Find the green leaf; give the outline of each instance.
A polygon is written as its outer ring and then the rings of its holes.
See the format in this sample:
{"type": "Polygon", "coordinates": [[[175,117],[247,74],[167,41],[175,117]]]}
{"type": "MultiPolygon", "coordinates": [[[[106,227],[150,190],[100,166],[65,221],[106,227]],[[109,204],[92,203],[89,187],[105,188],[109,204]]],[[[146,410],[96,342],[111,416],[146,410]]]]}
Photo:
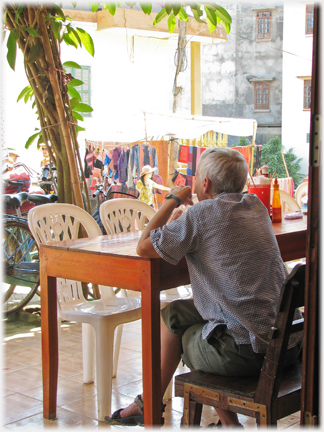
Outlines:
{"type": "Polygon", "coordinates": [[[206,19],[208,27],[210,33],[213,33],[214,29],[215,31],[216,26],[217,25],[215,25],[210,21],[208,17],[206,19]]]}
{"type": "Polygon", "coordinates": [[[84,120],[83,116],[82,116],[78,113],[74,111],[72,111],[73,117],[78,120],[82,121],[84,120]]]}
{"type": "Polygon", "coordinates": [[[105,10],[109,9],[108,10],[111,15],[115,15],[116,10],[116,6],[115,3],[103,3],[104,8],[105,10]]]}
{"type": "Polygon", "coordinates": [[[230,32],[231,28],[231,24],[227,23],[223,23],[226,31],[228,35],[230,32]]]}
{"type": "Polygon", "coordinates": [[[41,146],[40,145],[40,144],[44,144],[43,134],[41,132],[39,138],[37,142],[37,147],[41,146]]]}
{"type": "Polygon", "coordinates": [[[64,20],[65,20],[65,16],[61,8],[57,5],[53,4],[53,9],[54,9],[56,14],[64,20]]]}
{"type": "Polygon", "coordinates": [[[63,66],[68,67],[74,68],[77,69],[81,69],[81,67],[78,63],[71,61],[67,61],[63,63],[63,66]]]}
{"type": "Polygon", "coordinates": [[[189,19],[187,14],[185,10],[182,8],[181,7],[179,14],[179,19],[181,20],[185,20],[183,21],[188,22],[189,19]]]}
{"type": "Polygon", "coordinates": [[[77,3],[75,2],[71,2],[73,7],[76,8],[77,3]]]}
{"type": "Polygon", "coordinates": [[[75,111],[82,112],[92,112],[93,110],[93,108],[87,104],[81,103],[79,103],[79,104],[75,106],[73,110],[75,111]]]}
{"type": "Polygon", "coordinates": [[[196,11],[198,10],[192,9],[192,7],[191,5],[192,12],[194,16],[195,20],[201,23],[204,23],[204,21],[200,19],[200,16],[198,12],[196,11]]]}
{"type": "Polygon", "coordinates": [[[7,16],[7,10],[6,9],[3,16],[3,20],[4,26],[6,24],[7,16]]]}
{"type": "Polygon", "coordinates": [[[33,94],[33,90],[29,91],[29,92],[25,94],[24,98],[24,102],[26,103],[28,102],[28,98],[29,100],[33,94]]]}
{"type": "Polygon", "coordinates": [[[13,33],[11,31],[10,34],[8,38],[7,45],[8,50],[7,55],[7,60],[9,64],[10,67],[14,70],[15,70],[16,54],[17,48],[16,43],[16,39],[13,33]]]}
{"type": "Polygon", "coordinates": [[[25,87],[20,93],[17,99],[17,101],[18,103],[20,99],[21,100],[25,95],[27,93],[31,90],[32,90],[32,87],[29,85],[25,87]]]}
{"type": "Polygon", "coordinates": [[[80,38],[83,45],[90,55],[94,56],[94,44],[92,39],[90,35],[84,30],[80,28],[76,28],[76,30],[80,38]]]}
{"type": "Polygon", "coordinates": [[[148,5],[149,5],[148,3],[140,2],[140,6],[142,10],[144,13],[145,14],[149,14],[147,13],[148,9],[148,5]]]}
{"type": "Polygon", "coordinates": [[[63,35],[63,39],[66,43],[67,45],[71,45],[75,47],[76,49],[78,46],[78,45],[75,40],[72,39],[69,35],[70,34],[64,33],[63,35]]]}
{"type": "Polygon", "coordinates": [[[179,13],[181,9],[181,3],[177,2],[178,3],[174,3],[173,8],[173,12],[176,17],[179,13]]]}
{"type": "Polygon", "coordinates": [[[173,13],[172,12],[169,16],[168,21],[168,26],[169,32],[170,34],[174,32],[176,22],[175,17],[173,13]]]}
{"type": "Polygon", "coordinates": [[[27,29],[26,29],[30,35],[34,36],[35,37],[39,37],[37,33],[33,28],[27,27],[27,29]]]}
{"type": "Polygon", "coordinates": [[[70,105],[72,110],[74,110],[76,106],[80,104],[80,102],[79,98],[73,98],[71,99],[70,100],[70,105]]]}
{"type": "MultiPolygon", "coordinates": [[[[212,10],[208,9],[205,5],[205,9],[207,17],[211,24],[215,26],[216,28],[217,22],[216,13],[212,10]]],[[[208,24],[208,21],[207,22],[208,24]]]]}
{"type": "Polygon", "coordinates": [[[35,140],[39,135],[42,132],[39,132],[29,137],[25,144],[25,148],[28,149],[30,146],[35,140]]]}
{"type": "Polygon", "coordinates": [[[167,15],[165,8],[161,10],[157,15],[154,20],[153,25],[156,25],[166,17],[167,15]]]}
{"type": "Polygon", "coordinates": [[[33,45],[31,49],[27,60],[29,63],[33,63],[35,61],[39,58],[43,56],[44,56],[44,51],[43,46],[41,42],[37,42],[37,44],[33,45]]]}
{"type": "Polygon", "coordinates": [[[169,2],[165,2],[165,9],[167,14],[170,15],[171,11],[172,13],[172,8],[173,4],[169,2]]]}
{"type": "Polygon", "coordinates": [[[81,96],[77,90],[73,87],[67,86],[68,90],[68,94],[69,94],[71,98],[78,98],[81,102],[81,96]]]}
{"type": "Polygon", "coordinates": [[[76,130],[77,132],[84,131],[85,131],[85,128],[84,128],[80,126],[76,125],[76,130]]]}
{"type": "Polygon", "coordinates": [[[73,79],[68,85],[74,87],[80,86],[80,85],[84,84],[83,81],[77,79],[73,79]]]}
{"type": "Polygon", "coordinates": [[[232,19],[228,12],[222,7],[221,6],[217,6],[216,15],[225,23],[231,24],[232,23],[232,19]]]}
{"type": "Polygon", "coordinates": [[[15,23],[18,24],[19,18],[19,17],[23,11],[23,6],[21,5],[19,5],[15,16],[15,23]]]}
{"type": "Polygon", "coordinates": [[[99,8],[100,4],[99,6],[99,3],[93,3],[91,4],[92,12],[96,12],[99,8]]]}
{"type": "Polygon", "coordinates": [[[60,40],[60,33],[62,26],[62,22],[56,21],[58,20],[53,20],[52,22],[52,26],[54,35],[57,40],[60,40]]]}
{"type": "Polygon", "coordinates": [[[78,34],[75,29],[69,26],[67,26],[67,27],[69,34],[70,38],[78,45],[82,46],[82,43],[80,38],[78,34]]]}

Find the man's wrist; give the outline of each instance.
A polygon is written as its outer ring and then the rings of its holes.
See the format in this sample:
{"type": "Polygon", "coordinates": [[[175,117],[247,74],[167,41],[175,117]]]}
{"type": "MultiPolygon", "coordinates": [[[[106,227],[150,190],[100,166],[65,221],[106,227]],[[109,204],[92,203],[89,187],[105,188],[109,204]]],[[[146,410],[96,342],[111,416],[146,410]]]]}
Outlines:
{"type": "Polygon", "coordinates": [[[170,193],[168,193],[165,197],[165,199],[173,199],[177,202],[177,206],[178,208],[181,204],[181,202],[180,198],[170,193]]]}

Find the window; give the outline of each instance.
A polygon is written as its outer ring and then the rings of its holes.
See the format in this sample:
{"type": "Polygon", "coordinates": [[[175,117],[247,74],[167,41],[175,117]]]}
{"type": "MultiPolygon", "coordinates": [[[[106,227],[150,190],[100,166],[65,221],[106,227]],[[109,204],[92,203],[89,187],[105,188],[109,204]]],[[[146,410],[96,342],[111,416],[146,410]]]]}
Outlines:
{"type": "Polygon", "coordinates": [[[304,80],[304,96],[303,109],[305,110],[309,110],[311,107],[311,80],[304,80]]]}
{"type": "Polygon", "coordinates": [[[255,82],[254,85],[254,109],[257,110],[269,110],[270,106],[269,104],[270,94],[270,84],[266,82],[255,82]]]}
{"type": "MultiPolygon", "coordinates": [[[[91,105],[91,99],[90,94],[91,96],[90,75],[90,66],[81,66],[81,69],[78,69],[69,67],[65,67],[67,73],[71,73],[72,76],[76,79],[83,81],[83,85],[77,86],[74,88],[80,93],[81,97],[81,101],[86,104],[91,105]]],[[[80,113],[83,117],[87,117],[91,116],[91,113],[85,112],[80,113]]]]}
{"type": "Polygon", "coordinates": [[[306,10],[305,29],[305,34],[313,34],[313,27],[314,9],[314,5],[306,5],[306,10]]]}
{"type": "Polygon", "coordinates": [[[256,25],[257,36],[257,40],[270,40],[271,38],[272,26],[272,12],[270,11],[262,11],[258,12],[257,12],[256,16],[257,20],[256,25]]]}

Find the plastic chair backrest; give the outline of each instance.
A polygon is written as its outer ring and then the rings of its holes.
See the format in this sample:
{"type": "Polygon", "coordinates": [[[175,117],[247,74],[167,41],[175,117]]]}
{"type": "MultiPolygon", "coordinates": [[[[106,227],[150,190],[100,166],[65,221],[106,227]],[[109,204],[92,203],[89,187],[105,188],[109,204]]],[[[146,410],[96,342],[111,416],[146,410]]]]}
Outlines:
{"type": "MultiPolygon", "coordinates": [[[[292,212],[293,212],[301,210],[301,208],[298,204],[296,200],[290,195],[286,192],[280,189],[279,190],[281,201],[282,210],[284,211],[285,209],[285,205],[286,203],[290,210],[292,212]]],[[[272,202],[273,190],[272,188],[271,191],[270,202],[272,202]]]]}
{"type": "Polygon", "coordinates": [[[125,232],[133,232],[137,230],[143,230],[147,219],[150,220],[157,212],[147,204],[141,201],[124,198],[120,198],[118,199],[108,200],[101,204],[99,209],[101,221],[105,229],[108,234],[119,234],[125,232]]]}
{"type": "MultiPolygon", "coordinates": [[[[35,240],[38,245],[54,241],[61,241],[71,239],[76,239],[79,237],[80,227],[83,227],[88,237],[94,237],[102,235],[99,226],[89,213],[77,206],[70,204],[62,204],[55,203],[51,204],[46,204],[35,207],[28,212],[28,224],[35,240]]],[[[83,294],[81,283],[64,279],[57,279],[58,297],[58,303],[71,304],[77,304],[85,301],[83,294]]]]}
{"type": "Polygon", "coordinates": [[[302,207],[303,204],[301,200],[305,195],[308,195],[308,182],[303,182],[305,183],[301,183],[297,188],[295,194],[295,198],[299,206],[302,207]]]}

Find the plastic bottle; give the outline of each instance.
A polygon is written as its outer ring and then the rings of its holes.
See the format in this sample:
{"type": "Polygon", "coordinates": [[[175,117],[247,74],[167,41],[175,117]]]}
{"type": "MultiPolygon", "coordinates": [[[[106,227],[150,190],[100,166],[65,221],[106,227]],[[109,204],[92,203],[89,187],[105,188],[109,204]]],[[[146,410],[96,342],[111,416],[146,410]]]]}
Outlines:
{"type": "Polygon", "coordinates": [[[278,223],[282,221],[281,208],[281,201],[279,191],[279,185],[277,179],[278,178],[275,178],[273,186],[273,191],[272,210],[272,223],[278,223]]]}

